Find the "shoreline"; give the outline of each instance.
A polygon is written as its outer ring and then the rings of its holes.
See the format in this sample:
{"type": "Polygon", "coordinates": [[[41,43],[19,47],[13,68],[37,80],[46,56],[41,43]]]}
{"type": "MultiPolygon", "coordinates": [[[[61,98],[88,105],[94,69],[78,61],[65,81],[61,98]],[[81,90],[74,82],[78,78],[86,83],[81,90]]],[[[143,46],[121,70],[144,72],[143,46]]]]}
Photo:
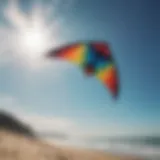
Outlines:
{"type": "Polygon", "coordinates": [[[86,149],[75,147],[71,147],[54,144],[56,145],[53,145],[49,144],[42,140],[36,139],[32,139],[16,134],[4,131],[0,131],[0,159],[6,160],[10,159],[11,160],[42,160],[40,159],[47,160],[143,160],[145,159],[135,156],[131,156],[115,154],[94,149],[86,149]]]}
{"type": "Polygon", "coordinates": [[[60,148],[64,148],[69,149],[70,147],[70,150],[75,150],[90,151],[98,153],[100,152],[101,153],[105,153],[111,155],[115,155],[119,157],[123,156],[124,158],[124,156],[129,157],[137,157],[141,159],[150,160],[158,160],[160,159],[160,155],[158,151],[155,151],[155,154],[154,152],[150,152],[150,151],[146,149],[146,152],[144,148],[140,148],[135,150],[136,151],[132,151],[135,149],[133,147],[133,150],[127,150],[118,148],[116,149],[111,148],[113,149],[111,149],[99,148],[86,146],[82,145],[84,146],[73,144],[65,143],[61,142],[63,143],[56,142],[52,140],[52,141],[45,140],[43,141],[50,145],[52,145],[50,146],[54,145],[58,146],[60,148]],[[140,152],[137,152],[138,151],[140,152]]]}
{"type": "MultiPolygon", "coordinates": [[[[65,154],[74,156],[75,154],[75,157],[80,157],[82,156],[83,158],[83,155],[89,159],[86,159],[86,160],[90,159],[97,160],[102,160],[100,159],[105,160],[146,160],[146,158],[143,158],[145,157],[130,154],[120,153],[106,151],[94,149],[85,148],[73,147],[60,145],[56,145],[62,153],[66,153],[65,154]]],[[[77,158],[73,159],[76,160],[76,159],[77,158]]]]}

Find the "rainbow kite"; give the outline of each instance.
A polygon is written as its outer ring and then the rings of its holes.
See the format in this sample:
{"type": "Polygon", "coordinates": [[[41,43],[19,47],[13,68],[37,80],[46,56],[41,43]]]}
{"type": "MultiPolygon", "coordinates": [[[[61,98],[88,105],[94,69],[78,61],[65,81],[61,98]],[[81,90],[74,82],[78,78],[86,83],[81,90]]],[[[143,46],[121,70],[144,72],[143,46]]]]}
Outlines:
{"type": "Polygon", "coordinates": [[[107,87],[114,97],[117,97],[119,88],[117,69],[109,48],[108,44],[103,42],[92,42],[94,41],[86,43],[87,42],[81,42],[68,45],[61,47],[60,48],[51,50],[47,55],[47,57],[52,58],[59,58],[65,60],[66,60],[80,66],[84,71],[87,75],[93,75],[97,77],[104,85],[106,87],[107,87]]]}

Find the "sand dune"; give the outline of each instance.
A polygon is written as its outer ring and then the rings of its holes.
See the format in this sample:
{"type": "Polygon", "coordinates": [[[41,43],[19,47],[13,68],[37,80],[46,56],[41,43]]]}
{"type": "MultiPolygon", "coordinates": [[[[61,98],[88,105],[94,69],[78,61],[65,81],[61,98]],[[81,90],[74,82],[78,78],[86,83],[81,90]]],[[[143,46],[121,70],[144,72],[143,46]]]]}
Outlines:
{"type": "Polygon", "coordinates": [[[25,137],[21,135],[11,133],[4,131],[0,131],[0,160],[141,160],[136,158],[130,157],[126,157],[116,156],[101,152],[97,151],[90,150],[86,150],[70,148],[57,146],[52,146],[42,141],[25,137]]]}

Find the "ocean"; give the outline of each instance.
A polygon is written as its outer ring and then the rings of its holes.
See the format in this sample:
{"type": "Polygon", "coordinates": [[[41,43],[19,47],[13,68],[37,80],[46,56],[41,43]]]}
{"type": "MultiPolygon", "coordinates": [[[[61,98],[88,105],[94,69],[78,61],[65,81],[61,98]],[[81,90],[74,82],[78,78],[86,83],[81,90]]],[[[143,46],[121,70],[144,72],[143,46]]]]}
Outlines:
{"type": "Polygon", "coordinates": [[[48,143],[53,144],[65,145],[75,147],[85,148],[101,150],[112,153],[120,154],[133,155],[139,156],[145,158],[145,160],[160,160],[160,138],[158,137],[139,137],[119,138],[120,137],[113,138],[109,138],[89,139],[85,139],[73,137],[67,139],[55,138],[44,138],[48,143]]]}

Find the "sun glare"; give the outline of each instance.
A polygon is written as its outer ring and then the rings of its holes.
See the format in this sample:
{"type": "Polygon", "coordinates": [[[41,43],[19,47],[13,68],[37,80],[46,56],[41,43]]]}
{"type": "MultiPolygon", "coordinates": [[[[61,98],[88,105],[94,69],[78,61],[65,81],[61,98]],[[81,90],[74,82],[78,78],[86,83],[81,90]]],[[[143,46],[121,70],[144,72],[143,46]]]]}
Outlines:
{"type": "MultiPolygon", "coordinates": [[[[27,14],[22,11],[18,5],[18,1],[10,1],[7,8],[4,11],[4,15],[7,20],[13,27],[12,29],[8,29],[6,37],[9,36],[9,42],[11,47],[9,48],[13,53],[15,58],[17,55],[19,60],[19,57],[21,62],[17,62],[26,66],[26,68],[36,69],[40,67],[44,64],[44,55],[49,49],[55,45],[59,44],[59,40],[60,34],[59,36],[61,26],[59,22],[59,19],[54,17],[54,10],[53,5],[49,4],[44,6],[37,1],[36,6],[32,7],[30,10],[30,14],[27,14]]],[[[9,46],[8,44],[5,46],[9,46]]]]}
{"type": "Polygon", "coordinates": [[[36,67],[42,63],[41,60],[45,57],[43,57],[45,52],[48,50],[51,44],[51,41],[48,36],[44,31],[43,29],[40,29],[40,25],[38,28],[38,26],[36,27],[32,27],[28,29],[29,28],[24,29],[19,33],[18,38],[18,46],[22,49],[19,49],[23,52],[21,52],[21,56],[25,58],[26,62],[32,66],[36,67]]]}
{"type": "Polygon", "coordinates": [[[25,48],[28,53],[28,56],[31,58],[37,58],[35,57],[39,56],[39,52],[43,51],[45,48],[45,34],[44,36],[42,31],[41,33],[36,30],[32,30],[33,29],[29,30],[29,31],[22,34],[21,41],[22,39],[21,43],[22,42],[21,46],[25,48]]]}

